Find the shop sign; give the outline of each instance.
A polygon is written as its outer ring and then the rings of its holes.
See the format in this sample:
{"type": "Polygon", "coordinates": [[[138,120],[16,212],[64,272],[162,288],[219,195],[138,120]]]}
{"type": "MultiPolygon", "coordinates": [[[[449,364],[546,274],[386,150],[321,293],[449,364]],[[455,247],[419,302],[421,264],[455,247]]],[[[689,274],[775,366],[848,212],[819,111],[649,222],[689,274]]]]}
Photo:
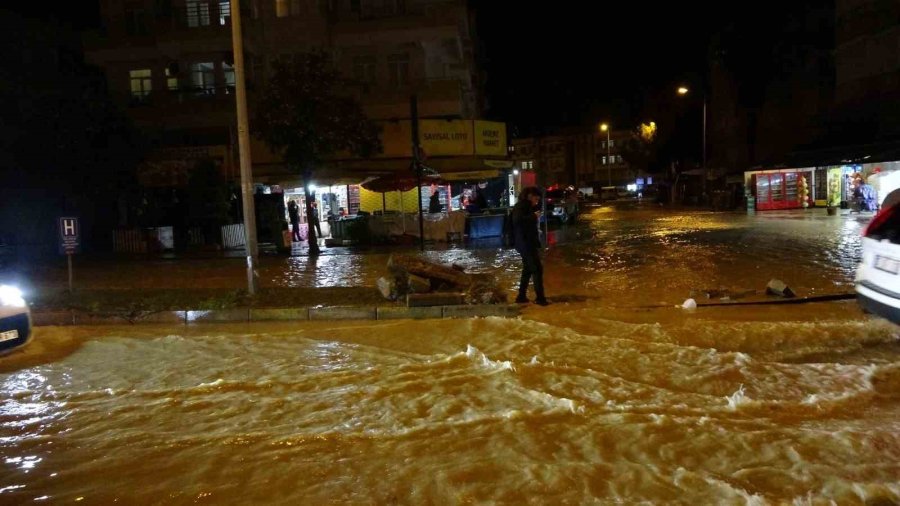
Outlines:
{"type": "Polygon", "coordinates": [[[462,172],[442,173],[441,178],[446,181],[481,181],[496,178],[500,176],[499,170],[483,170],[481,171],[472,171],[462,172]]]}
{"type": "Polygon", "coordinates": [[[457,120],[420,120],[420,145],[428,156],[469,155],[473,154],[473,126],[471,121],[457,120]]]}
{"type": "Polygon", "coordinates": [[[475,154],[479,155],[502,156],[506,156],[507,152],[507,147],[506,128],[504,123],[478,120],[474,121],[475,139],[475,154]]]}
{"type": "Polygon", "coordinates": [[[827,200],[828,206],[839,206],[842,199],[842,185],[843,177],[841,167],[836,167],[834,168],[829,168],[827,174],[827,200]]]}
{"type": "MultiPolygon", "coordinates": [[[[498,122],[463,120],[422,119],[419,123],[419,144],[427,157],[484,155],[505,157],[507,148],[506,127],[504,123],[498,122]]],[[[412,144],[411,122],[407,120],[400,121],[384,121],[381,125],[383,152],[378,156],[392,158],[411,158],[412,144]]]]}

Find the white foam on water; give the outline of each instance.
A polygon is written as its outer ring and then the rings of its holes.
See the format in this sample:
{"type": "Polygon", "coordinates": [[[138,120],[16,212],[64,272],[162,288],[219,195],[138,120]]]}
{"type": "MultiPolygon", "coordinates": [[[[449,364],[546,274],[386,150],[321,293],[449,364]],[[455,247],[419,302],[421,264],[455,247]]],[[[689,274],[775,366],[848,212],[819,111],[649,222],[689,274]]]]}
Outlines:
{"type": "Polygon", "coordinates": [[[488,358],[487,356],[472,345],[467,345],[465,355],[477,362],[483,367],[489,369],[500,371],[506,370],[515,372],[516,371],[515,367],[511,361],[494,361],[488,358]]]}
{"type": "Polygon", "coordinates": [[[733,411],[737,409],[739,405],[751,403],[753,399],[751,399],[745,395],[745,389],[742,383],[737,391],[736,391],[730,396],[725,397],[728,403],[728,408],[733,411]]]}
{"type": "Polygon", "coordinates": [[[221,386],[226,384],[226,380],[219,378],[211,382],[202,383],[194,387],[200,389],[207,388],[212,388],[221,386]]]}

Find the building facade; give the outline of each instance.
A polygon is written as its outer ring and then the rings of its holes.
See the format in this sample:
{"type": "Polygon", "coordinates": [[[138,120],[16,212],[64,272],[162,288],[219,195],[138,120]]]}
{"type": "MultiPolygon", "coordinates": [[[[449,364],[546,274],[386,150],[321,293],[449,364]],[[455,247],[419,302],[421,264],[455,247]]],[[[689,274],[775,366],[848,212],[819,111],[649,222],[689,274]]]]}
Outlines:
{"type": "MultiPolygon", "coordinates": [[[[247,0],[241,2],[248,92],[252,109],[253,93],[266,81],[271,63],[278,58],[320,49],[331,55],[339,71],[353,82],[353,91],[372,120],[409,119],[409,96],[416,93],[421,117],[472,119],[480,117],[483,100],[475,60],[471,16],[464,0],[247,0]]],[[[101,0],[104,29],[86,37],[86,59],[104,69],[109,88],[139,128],[147,133],[158,148],[144,169],[143,182],[164,185],[183,182],[185,169],[199,156],[220,161],[227,176],[236,177],[234,84],[230,2],[226,0],[101,0]]],[[[258,143],[254,143],[254,175],[257,181],[283,185],[290,176],[258,143]]]]}
{"type": "Polygon", "coordinates": [[[842,130],[842,138],[853,137],[846,143],[869,142],[900,138],[900,3],[895,0],[836,0],[835,63],[836,77],[835,100],[836,119],[842,130]]]}
{"type": "Polygon", "coordinates": [[[591,133],[585,132],[575,132],[551,136],[515,139],[510,142],[510,155],[519,170],[535,170],[538,183],[546,185],[574,186],[580,188],[614,186],[624,187],[635,182],[637,176],[624,159],[622,155],[622,147],[633,132],[626,130],[615,131],[591,133]]]}

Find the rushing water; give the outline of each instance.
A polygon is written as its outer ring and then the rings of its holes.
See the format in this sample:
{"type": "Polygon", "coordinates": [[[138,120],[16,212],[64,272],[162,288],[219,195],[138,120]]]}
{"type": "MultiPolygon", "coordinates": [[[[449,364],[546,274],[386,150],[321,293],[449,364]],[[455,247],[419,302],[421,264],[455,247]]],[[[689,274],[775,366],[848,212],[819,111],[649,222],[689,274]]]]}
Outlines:
{"type": "MultiPolygon", "coordinates": [[[[558,302],[548,308],[528,307],[523,318],[420,321],[159,327],[38,328],[33,346],[0,362],[0,504],[25,502],[271,504],[583,504],[587,503],[850,504],[900,503],[900,328],[861,314],[852,301],[802,305],[720,307],[687,311],[674,307],[693,292],[702,304],[709,288],[738,293],[762,289],[771,277],[780,277],[802,295],[848,291],[859,254],[858,220],[797,213],[755,216],[596,208],[583,225],[560,233],[547,257],[548,291],[558,302]]],[[[512,287],[516,276],[515,255],[486,249],[434,251],[432,257],[495,272],[512,287]]],[[[319,275],[294,259],[270,259],[264,269],[270,282],[316,284],[319,275]]],[[[358,283],[369,284],[380,273],[385,255],[333,255],[358,283]]]]}

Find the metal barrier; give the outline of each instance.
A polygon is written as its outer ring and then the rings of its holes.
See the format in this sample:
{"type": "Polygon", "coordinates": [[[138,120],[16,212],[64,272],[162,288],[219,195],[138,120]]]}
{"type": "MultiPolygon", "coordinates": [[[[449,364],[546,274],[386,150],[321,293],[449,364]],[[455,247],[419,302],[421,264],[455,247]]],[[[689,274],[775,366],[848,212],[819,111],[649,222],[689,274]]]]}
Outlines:
{"type": "Polygon", "coordinates": [[[245,238],[244,225],[242,224],[223,225],[221,230],[222,240],[222,245],[224,249],[237,249],[245,246],[245,238]]]}
{"type": "Polygon", "coordinates": [[[145,253],[147,250],[147,244],[143,236],[143,231],[140,229],[118,229],[113,231],[113,251],[119,253],[145,253]]]}

